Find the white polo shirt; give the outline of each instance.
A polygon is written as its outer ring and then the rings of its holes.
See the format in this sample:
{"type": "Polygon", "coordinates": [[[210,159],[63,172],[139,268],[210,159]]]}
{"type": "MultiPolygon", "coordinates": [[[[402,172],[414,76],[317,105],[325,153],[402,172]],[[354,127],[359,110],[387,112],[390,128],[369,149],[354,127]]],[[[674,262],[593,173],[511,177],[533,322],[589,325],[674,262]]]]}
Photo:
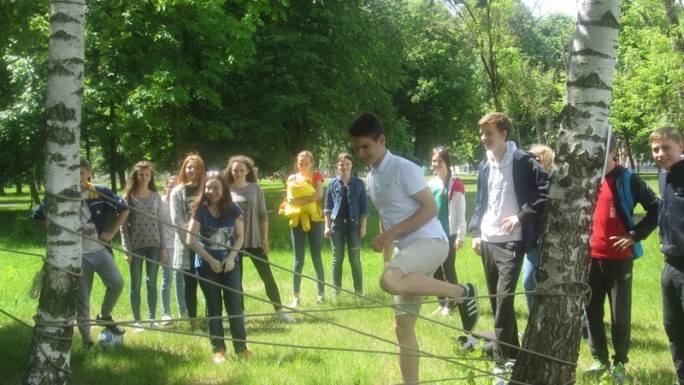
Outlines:
{"type": "MultiPolygon", "coordinates": [[[[376,168],[372,167],[367,179],[371,198],[380,215],[380,219],[385,229],[390,229],[408,218],[416,212],[420,206],[412,197],[427,186],[422,169],[415,164],[401,157],[396,156],[387,151],[380,165],[376,168]]],[[[448,239],[439,221],[435,217],[416,230],[395,239],[396,246],[401,249],[412,243],[415,239],[424,238],[436,238],[448,243],[448,239]]]]}

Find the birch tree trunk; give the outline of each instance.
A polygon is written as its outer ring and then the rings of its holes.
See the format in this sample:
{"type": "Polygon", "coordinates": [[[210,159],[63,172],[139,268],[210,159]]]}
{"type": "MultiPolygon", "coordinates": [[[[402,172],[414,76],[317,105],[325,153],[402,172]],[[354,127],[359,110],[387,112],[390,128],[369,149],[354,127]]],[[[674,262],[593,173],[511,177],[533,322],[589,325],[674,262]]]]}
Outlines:
{"type": "Polygon", "coordinates": [[[595,205],[604,165],[606,136],[614,70],[616,63],[621,0],[580,0],[577,25],[574,34],[568,71],[565,102],[558,141],[555,173],[552,177],[548,208],[540,251],[540,266],[537,273],[538,291],[547,290],[558,295],[537,295],[523,340],[524,349],[565,361],[561,362],[530,353],[521,352],[513,370],[511,383],[540,384],[574,384],[580,341],[580,319],[586,299],[586,282],[590,248],[589,243],[595,205]]]}
{"type": "Polygon", "coordinates": [[[76,318],[76,294],[81,268],[81,240],[79,236],[64,230],[60,226],[75,230],[80,227],[79,143],[84,72],[84,22],[85,4],[83,0],[50,0],[50,31],[46,115],[47,124],[46,167],[46,194],[44,212],[48,218],[47,245],[47,259],[44,267],[42,290],[36,315],[33,336],[29,352],[29,365],[23,379],[23,384],[65,384],[70,368],[70,355],[73,332],[72,320],[76,318]],[[71,198],[65,200],[56,195],[71,198]]]}

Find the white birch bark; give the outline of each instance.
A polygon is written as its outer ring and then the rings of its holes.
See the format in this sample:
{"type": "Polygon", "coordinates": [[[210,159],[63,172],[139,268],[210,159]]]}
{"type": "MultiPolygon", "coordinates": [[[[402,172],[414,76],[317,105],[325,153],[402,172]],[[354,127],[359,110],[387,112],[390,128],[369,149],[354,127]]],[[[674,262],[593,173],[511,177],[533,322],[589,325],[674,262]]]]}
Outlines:
{"type": "Polygon", "coordinates": [[[77,230],[80,224],[79,147],[84,71],[84,22],[85,4],[83,0],[50,0],[50,32],[46,112],[47,128],[46,165],[46,195],[44,213],[56,222],[48,224],[47,241],[47,262],[44,267],[43,282],[29,354],[29,366],[23,378],[23,384],[65,384],[70,368],[70,355],[73,326],[65,326],[64,322],[72,323],[76,315],[76,292],[81,266],[81,238],[61,228],[77,230]],[[66,196],[72,199],[61,199],[56,196],[66,196]]]}
{"type": "Polygon", "coordinates": [[[528,384],[566,384],[573,383],[580,346],[580,320],[586,297],[578,295],[587,290],[586,281],[590,249],[589,244],[594,210],[602,175],[605,156],[605,144],[614,70],[616,65],[621,0],[579,0],[577,27],[574,34],[569,66],[565,101],[558,141],[556,169],[551,181],[548,209],[544,226],[540,254],[540,266],[537,273],[538,289],[560,294],[556,296],[537,295],[523,341],[523,348],[568,362],[563,363],[528,353],[521,352],[514,367],[512,380],[528,384]]]}

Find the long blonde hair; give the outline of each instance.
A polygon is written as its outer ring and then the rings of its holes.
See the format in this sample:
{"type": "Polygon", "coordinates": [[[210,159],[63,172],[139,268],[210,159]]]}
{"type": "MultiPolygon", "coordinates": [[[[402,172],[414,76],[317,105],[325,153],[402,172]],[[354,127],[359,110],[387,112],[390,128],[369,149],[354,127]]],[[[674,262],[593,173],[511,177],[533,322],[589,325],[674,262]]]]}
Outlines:
{"type": "Polygon", "coordinates": [[[533,144],[530,149],[530,152],[534,154],[538,160],[541,165],[550,176],[553,173],[555,153],[551,148],[545,145],[541,144],[533,144]]]}

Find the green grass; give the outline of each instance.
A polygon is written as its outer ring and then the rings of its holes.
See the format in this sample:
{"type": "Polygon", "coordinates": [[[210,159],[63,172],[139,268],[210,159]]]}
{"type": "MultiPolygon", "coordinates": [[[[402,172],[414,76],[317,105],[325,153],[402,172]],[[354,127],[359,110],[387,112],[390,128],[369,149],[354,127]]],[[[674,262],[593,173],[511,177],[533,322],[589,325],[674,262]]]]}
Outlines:
{"type": "MultiPolygon", "coordinates": [[[[384,384],[401,382],[397,359],[393,354],[325,350],[344,349],[395,352],[394,346],[379,339],[394,341],[391,308],[362,308],[375,305],[370,301],[346,294],[315,307],[315,282],[304,279],[302,286],[302,311],[310,311],[322,321],[295,314],[298,322],[294,324],[279,323],[269,316],[252,316],[247,326],[250,349],[256,354],[253,359],[242,361],[232,357],[222,365],[214,365],[208,340],[200,336],[189,336],[150,331],[125,334],[125,347],[111,351],[96,348],[87,352],[81,349],[81,341],[77,332],[73,344],[70,383],[77,384],[265,384],[384,384]],[[352,330],[332,325],[328,321],[344,325],[352,330]]],[[[672,385],[673,370],[662,322],[659,276],[663,263],[659,253],[656,233],[645,241],[646,255],[636,262],[634,272],[633,322],[631,362],[628,368],[631,384],[672,385]]],[[[27,295],[34,273],[42,264],[38,258],[0,250],[1,277],[0,309],[30,324],[38,303],[27,295]]],[[[43,230],[34,225],[28,216],[30,207],[28,194],[0,197],[0,248],[43,254],[45,240],[43,230]]],[[[3,383],[18,384],[27,366],[27,354],[31,336],[30,329],[0,313],[0,377],[3,383]]],[[[271,215],[271,259],[275,263],[289,269],[293,262],[287,219],[277,214],[277,207],[284,195],[282,183],[266,181],[263,185],[271,215]]],[[[432,354],[457,358],[461,364],[473,365],[489,371],[491,364],[471,361],[457,353],[457,347],[450,343],[459,331],[422,319],[417,325],[421,349],[432,354]]],[[[366,296],[389,304],[391,298],[379,289],[377,282],[382,270],[382,256],[370,249],[369,242],[377,231],[377,214],[372,212],[362,252],[366,296]]],[[[436,359],[424,358],[421,362],[421,380],[428,381],[467,376],[470,370],[457,363],[449,363],[436,359]]],[[[480,259],[466,246],[457,256],[457,269],[460,281],[476,283],[484,296],[484,281],[480,259]]],[[[264,298],[263,286],[250,262],[246,260],[244,282],[245,293],[264,298]]],[[[273,268],[284,303],[288,304],[291,297],[291,273],[273,268]]],[[[127,287],[113,313],[116,320],[126,321],[132,320],[127,287]]],[[[581,370],[592,363],[586,343],[581,342],[577,384],[597,384],[581,376],[581,370]]],[[[272,306],[254,299],[246,299],[248,314],[272,313],[272,306]]],[[[485,299],[480,302],[482,313],[478,330],[493,330],[492,317],[485,299]]],[[[469,219],[474,206],[475,177],[463,177],[466,187],[469,219]]],[[[428,316],[435,306],[431,303],[423,306],[423,316],[461,328],[459,319],[428,316]]],[[[524,298],[519,296],[516,302],[520,330],[524,330],[527,317],[524,298]]],[[[92,300],[93,311],[99,307],[103,293],[102,283],[96,278],[92,300]]],[[[326,241],[323,252],[326,277],[330,276],[331,252],[326,241]]],[[[491,378],[477,378],[470,382],[462,380],[442,383],[491,384],[491,378]]],[[[116,252],[117,262],[128,282],[128,270],[120,252],[116,252]]],[[[345,265],[344,288],[352,287],[350,270],[345,265]]],[[[314,276],[308,253],[304,274],[314,276]]],[[[189,332],[189,326],[181,325],[167,330],[189,332]]],[[[200,293],[200,313],[204,306],[200,293]]],[[[100,328],[92,328],[94,338],[100,328]]]]}

